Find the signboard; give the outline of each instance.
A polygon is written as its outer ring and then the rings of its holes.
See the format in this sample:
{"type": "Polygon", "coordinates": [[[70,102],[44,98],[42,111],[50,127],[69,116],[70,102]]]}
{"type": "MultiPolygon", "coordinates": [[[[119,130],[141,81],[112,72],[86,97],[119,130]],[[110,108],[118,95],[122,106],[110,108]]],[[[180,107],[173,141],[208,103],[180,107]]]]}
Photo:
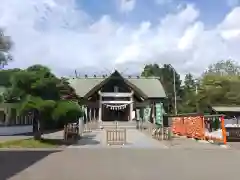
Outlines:
{"type": "Polygon", "coordinates": [[[156,121],[154,122],[158,125],[163,125],[163,112],[164,114],[163,108],[163,104],[161,103],[156,103],[155,108],[156,106],[156,110],[155,114],[156,113],[155,115],[156,121]]]}
{"type": "Polygon", "coordinates": [[[143,120],[146,121],[150,121],[151,109],[150,107],[146,107],[148,108],[144,108],[144,115],[143,120]]]}

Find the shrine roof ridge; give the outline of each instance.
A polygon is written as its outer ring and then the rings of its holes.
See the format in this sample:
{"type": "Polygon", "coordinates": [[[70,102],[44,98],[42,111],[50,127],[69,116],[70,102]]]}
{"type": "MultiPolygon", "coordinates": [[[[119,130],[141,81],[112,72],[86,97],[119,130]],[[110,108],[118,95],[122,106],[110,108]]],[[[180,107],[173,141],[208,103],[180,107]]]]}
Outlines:
{"type": "MultiPolygon", "coordinates": [[[[133,85],[139,89],[145,94],[149,97],[156,98],[165,98],[167,97],[164,89],[160,81],[159,82],[159,78],[128,78],[130,79],[125,79],[127,80],[133,85]]],[[[68,79],[68,81],[72,87],[76,90],[77,94],[81,97],[84,97],[88,92],[99,84],[108,79],[106,78],[70,78],[72,79],[68,79]]]]}
{"type": "MultiPolygon", "coordinates": [[[[105,79],[111,76],[103,76],[105,77],[101,76],[99,76],[93,77],[95,76],[91,76],[83,77],[85,76],[81,76],[77,77],[71,77],[67,79],[105,79]]],[[[149,77],[145,77],[141,76],[137,77],[138,76],[123,76],[123,78],[128,79],[160,79],[160,77],[153,76],[149,77]]]]}

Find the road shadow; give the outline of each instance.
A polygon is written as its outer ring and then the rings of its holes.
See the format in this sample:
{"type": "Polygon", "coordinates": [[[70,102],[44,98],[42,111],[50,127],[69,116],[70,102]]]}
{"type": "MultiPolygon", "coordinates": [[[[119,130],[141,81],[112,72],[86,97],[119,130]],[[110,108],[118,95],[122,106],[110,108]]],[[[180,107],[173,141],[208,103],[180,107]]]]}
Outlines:
{"type": "MultiPolygon", "coordinates": [[[[23,133],[13,134],[7,135],[1,134],[0,136],[5,137],[15,137],[22,136],[31,137],[35,134],[32,132],[26,132],[28,133],[23,133]]],[[[56,129],[52,130],[45,130],[42,135],[46,135],[58,132],[58,131],[62,131],[64,129],[56,129]]]]}
{"type": "Polygon", "coordinates": [[[0,179],[3,180],[7,179],[13,176],[27,168],[35,163],[40,160],[53,153],[60,152],[55,150],[56,151],[0,151],[0,179]]]}
{"type": "Polygon", "coordinates": [[[95,139],[96,137],[96,135],[94,134],[86,134],[80,138],[76,144],[73,144],[73,146],[77,146],[82,145],[82,146],[87,145],[96,145],[100,144],[100,141],[99,141],[95,139]]]}
{"type": "Polygon", "coordinates": [[[46,130],[45,129],[43,133],[46,134],[44,135],[55,133],[61,131],[63,131],[63,128],[57,128],[59,129],[46,130]]]}

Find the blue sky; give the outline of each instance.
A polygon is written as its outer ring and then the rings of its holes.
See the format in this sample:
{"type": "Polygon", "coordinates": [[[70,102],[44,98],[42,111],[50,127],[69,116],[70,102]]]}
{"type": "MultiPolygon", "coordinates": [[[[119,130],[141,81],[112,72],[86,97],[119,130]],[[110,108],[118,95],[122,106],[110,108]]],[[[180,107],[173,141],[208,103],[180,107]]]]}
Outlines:
{"type": "Polygon", "coordinates": [[[23,68],[37,63],[46,65],[52,68],[54,72],[60,75],[65,75],[74,74],[75,68],[82,74],[91,71],[100,73],[106,69],[126,69],[127,66],[130,72],[140,72],[146,63],[157,63],[161,65],[165,63],[170,63],[182,74],[190,72],[197,74],[201,74],[210,64],[223,59],[233,59],[240,63],[240,53],[239,49],[240,43],[240,0],[25,0],[21,1],[17,0],[1,0],[0,13],[0,27],[4,28],[6,34],[10,36],[14,43],[14,47],[11,52],[14,58],[13,62],[9,64],[8,68],[17,67],[23,68]]]}
{"type": "MultiPolygon", "coordinates": [[[[105,3],[99,3],[99,0],[78,0],[78,5],[91,15],[96,21],[100,17],[105,14],[109,14],[114,19],[118,21],[126,23],[137,24],[144,20],[149,20],[153,22],[158,23],[159,19],[170,12],[176,11],[179,6],[185,6],[190,3],[195,5],[201,12],[199,19],[205,22],[207,26],[211,27],[220,22],[224,17],[232,8],[228,0],[161,0],[162,4],[157,3],[157,0],[138,0],[136,1],[134,9],[131,11],[123,13],[119,11],[118,2],[113,0],[107,0],[101,1],[105,3]]],[[[236,0],[235,5],[236,7],[239,1],[236,0]]]]}

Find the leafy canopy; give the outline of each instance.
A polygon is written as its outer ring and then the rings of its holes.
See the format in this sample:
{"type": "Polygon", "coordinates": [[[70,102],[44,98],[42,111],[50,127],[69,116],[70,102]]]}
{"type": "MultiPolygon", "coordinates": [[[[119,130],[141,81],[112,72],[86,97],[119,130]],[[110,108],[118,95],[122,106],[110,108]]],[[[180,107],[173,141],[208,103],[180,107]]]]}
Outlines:
{"type": "Polygon", "coordinates": [[[66,122],[75,120],[80,116],[82,116],[82,112],[77,102],[72,102],[78,99],[74,89],[70,87],[66,80],[57,78],[47,67],[40,65],[35,65],[23,70],[21,70],[14,73],[11,79],[11,86],[8,90],[5,96],[7,100],[15,100],[21,103],[21,107],[19,110],[20,113],[25,113],[33,111],[38,114],[38,120],[43,121],[47,119],[52,120],[56,120],[60,119],[66,122]]]}
{"type": "MultiPolygon", "coordinates": [[[[208,112],[210,106],[217,105],[240,105],[240,67],[235,61],[231,60],[222,60],[210,65],[206,71],[197,79],[190,73],[186,74],[184,79],[183,84],[181,84],[180,75],[175,72],[176,78],[176,90],[178,98],[179,98],[177,102],[178,112],[184,113],[203,112],[208,112]]],[[[161,67],[156,64],[149,64],[145,66],[142,76],[148,77],[153,76],[159,77],[159,78],[167,94],[170,105],[170,113],[173,112],[174,103],[173,100],[174,96],[173,91],[173,69],[171,65],[166,64],[161,67]]]]}
{"type": "Polygon", "coordinates": [[[163,86],[168,97],[169,103],[169,111],[171,112],[175,111],[173,110],[174,108],[174,73],[175,75],[176,93],[178,99],[181,99],[182,95],[182,91],[181,82],[180,76],[173,67],[169,64],[165,64],[161,67],[157,64],[149,64],[145,66],[143,71],[141,74],[141,76],[146,77],[151,77],[151,76],[159,78],[163,86]]]}

